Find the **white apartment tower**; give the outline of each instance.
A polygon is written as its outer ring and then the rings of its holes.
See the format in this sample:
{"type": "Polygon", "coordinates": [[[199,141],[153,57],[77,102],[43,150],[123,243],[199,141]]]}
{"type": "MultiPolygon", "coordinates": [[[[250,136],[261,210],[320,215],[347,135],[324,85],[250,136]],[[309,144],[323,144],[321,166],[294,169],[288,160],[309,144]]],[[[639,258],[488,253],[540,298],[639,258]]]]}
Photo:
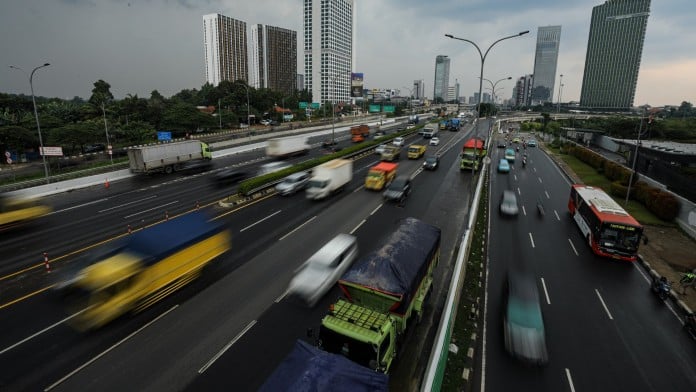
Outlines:
{"type": "Polygon", "coordinates": [[[248,83],[248,70],[247,37],[246,23],[220,14],[208,14],[203,16],[206,82],[216,86],[223,80],[235,81],[242,80],[248,83]]]}
{"type": "Polygon", "coordinates": [[[250,65],[250,85],[256,89],[265,88],[281,92],[285,94],[290,94],[296,89],[297,67],[297,35],[296,31],[260,24],[254,24],[251,28],[249,51],[250,65]]]}
{"type": "Polygon", "coordinates": [[[421,78],[421,80],[414,80],[413,83],[413,97],[414,99],[421,100],[425,98],[424,87],[424,82],[421,78]]]}
{"type": "Polygon", "coordinates": [[[303,15],[305,88],[311,93],[313,102],[324,104],[328,102],[345,102],[350,100],[351,78],[351,72],[354,62],[354,0],[304,0],[303,15]]]}

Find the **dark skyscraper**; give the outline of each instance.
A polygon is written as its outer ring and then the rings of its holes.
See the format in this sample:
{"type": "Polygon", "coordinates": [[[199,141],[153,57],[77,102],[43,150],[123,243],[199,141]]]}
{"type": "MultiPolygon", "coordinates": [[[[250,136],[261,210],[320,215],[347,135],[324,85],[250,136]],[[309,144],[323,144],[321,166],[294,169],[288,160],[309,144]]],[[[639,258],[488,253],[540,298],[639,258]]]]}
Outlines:
{"type": "Polygon", "coordinates": [[[561,30],[561,26],[547,26],[538,28],[534,68],[533,79],[533,85],[531,95],[532,105],[542,104],[545,102],[552,102],[553,98],[555,79],[559,49],[561,30]]]}
{"type": "Polygon", "coordinates": [[[608,0],[603,4],[593,8],[580,101],[580,106],[613,109],[625,109],[633,106],[644,40],[650,8],[650,0],[608,0]]]}

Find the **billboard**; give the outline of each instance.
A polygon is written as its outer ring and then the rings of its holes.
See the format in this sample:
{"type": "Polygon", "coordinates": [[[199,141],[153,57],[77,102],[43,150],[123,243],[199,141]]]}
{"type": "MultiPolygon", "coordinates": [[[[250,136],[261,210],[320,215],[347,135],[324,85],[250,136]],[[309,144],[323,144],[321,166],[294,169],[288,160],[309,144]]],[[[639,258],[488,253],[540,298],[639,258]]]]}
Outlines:
{"type": "Polygon", "coordinates": [[[363,73],[351,73],[351,97],[362,97],[363,85],[363,73]]]}

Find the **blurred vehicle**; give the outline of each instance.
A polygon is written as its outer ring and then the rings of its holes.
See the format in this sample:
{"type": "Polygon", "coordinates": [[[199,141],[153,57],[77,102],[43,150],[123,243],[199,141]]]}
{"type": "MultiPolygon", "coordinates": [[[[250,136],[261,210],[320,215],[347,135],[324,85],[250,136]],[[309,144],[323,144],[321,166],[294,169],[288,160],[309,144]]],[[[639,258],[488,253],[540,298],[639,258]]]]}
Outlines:
{"type": "Polygon", "coordinates": [[[506,215],[514,216],[518,215],[519,210],[516,196],[514,192],[510,190],[504,190],[504,191],[501,197],[499,208],[501,214],[506,215]]]}
{"type": "Polygon", "coordinates": [[[279,124],[279,122],[275,120],[270,120],[269,125],[272,126],[278,126],[279,124]]]}
{"type": "Polygon", "coordinates": [[[194,162],[209,161],[212,159],[212,154],[208,144],[195,140],[187,140],[178,142],[157,144],[147,146],[133,147],[128,149],[129,166],[131,173],[144,173],[163,172],[167,174],[183,169],[186,164],[190,164],[194,162]]]}
{"type": "Polygon", "coordinates": [[[508,162],[509,163],[514,163],[515,161],[516,154],[514,149],[509,148],[505,150],[504,157],[508,162]]]}
{"type": "Polygon", "coordinates": [[[294,136],[291,136],[268,139],[266,149],[266,156],[279,159],[294,156],[307,154],[311,147],[306,140],[308,140],[307,136],[301,135],[294,136]]]}
{"type": "Polygon", "coordinates": [[[510,355],[524,362],[539,365],[547,365],[548,359],[544,322],[536,280],[532,273],[522,268],[515,268],[508,271],[503,294],[503,326],[505,347],[510,355]]]}
{"type": "Polygon", "coordinates": [[[97,152],[104,151],[106,148],[104,144],[91,144],[93,145],[88,145],[84,147],[84,153],[92,153],[97,152]]]}
{"type": "Polygon", "coordinates": [[[518,137],[514,137],[512,141],[514,143],[520,143],[521,139],[518,137]]]}
{"type": "Polygon", "coordinates": [[[497,167],[497,171],[500,173],[509,173],[510,171],[510,167],[509,163],[506,159],[502,158],[502,160],[501,158],[497,167]]]}
{"type": "Polygon", "coordinates": [[[362,142],[369,136],[370,130],[369,126],[365,124],[354,126],[350,128],[351,141],[355,143],[362,142]]]}
{"type": "Polygon", "coordinates": [[[430,139],[429,145],[434,146],[435,146],[439,145],[440,139],[438,137],[434,137],[430,139]]]}
{"type": "Polygon", "coordinates": [[[346,234],[339,234],[328,242],[307,260],[297,271],[289,285],[288,293],[292,297],[300,300],[312,308],[333,286],[354,261],[358,253],[357,237],[346,234]]]}
{"type": "Polygon", "coordinates": [[[369,169],[365,181],[365,188],[380,191],[392,181],[396,176],[398,165],[397,163],[385,162],[380,162],[369,169]]]}
{"type": "Polygon", "coordinates": [[[403,202],[410,193],[411,191],[411,181],[409,177],[405,176],[399,176],[389,185],[383,194],[384,199],[388,201],[392,201],[403,202]]]}
{"type": "Polygon", "coordinates": [[[532,147],[536,147],[537,145],[537,143],[535,139],[531,139],[527,142],[527,146],[532,147]]]}
{"type": "Polygon", "coordinates": [[[407,155],[409,159],[418,159],[424,155],[427,149],[426,145],[413,144],[408,147],[407,151],[407,155]]]}
{"type": "Polygon", "coordinates": [[[197,277],[205,266],[218,256],[230,249],[230,232],[219,222],[212,222],[207,215],[199,211],[183,215],[162,223],[145,228],[125,237],[120,247],[105,255],[103,259],[93,260],[71,280],[69,294],[64,298],[69,311],[76,314],[69,322],[79,330],[89,330],[98,328],[126,313],[142,309],[155,303],[183,286],[197,277]]]}
{"type": "Polygon", "coordinates": [[[260,123],[261,125],[265,125],[266,126],[271,125],[271,120],[265,119],[261,120],[260,123]]]}
{"type": "Polygon", "coordinates": [[[45,204],[38,198],[24,198],[4,195],[0,194],[0,231],[24,224],[26,224],[51,212],[52,208],[45,204]]]}
{"type": "Polygon", "coordinates": [[[329,139],[324,139],[326,140],[322,141],[322,147],[331,147],[336,145],[339,143],[335,140],[329,139]]]}
{"type": "Polygon", "coordinates": [[[460,171],[469,170],[479,170],[483,165],[483,159],[487,154],[487,144],[485,139],[477,138],[471,138],[466,141],[462,147],[462,152],[460,156],[460,171]]]}
{"type": "Polygon", "coordinates": [[[227,184],[231,184],[239,182],[243,180],[251,177],[251,173],[245,169],[235,168],[227,168],[216,172],[213,176],[213,180],[220,185],[227,184]]]}
{"type": "Polygon", "coordinates": [[[384,144],[380,144],[380,145],[376,147],[375,152],[377,155],[381,155],[385,150],[386,147],[388,147],[384,144]]]}
{"type": "Polygon", "coordinates": [[[337,193],[344,189],[347,184],[352,180],[353,172],[353,161],[349,159],[333,159],[333,160],[320,164],[313,169],[313,174],[309,181],[306,191],[306,198],[314,200],[322,199],[333,193],[337,193]]]}
{"type": "Polygon", "coordinates": [[[278,193],[282,195],[289,195],[294,193],[305,188],[309,181],[310,177],[310,173],[306,171],[301,171],[289,175],[283,179],[280,183],[277,184],[275,188],[278,193]]]}
{"type": "Polygon", "coordinates": [[[435,155],[430,155],[432,156],[427,156],[424,161],[423,164],[424,169],[429,170],[436,170],[439,166],[439,156],[435,155]]]}
{"type": "Polygon", "coordinates": [[[401,148],[397,146],[393,145],[387,145],[382,153],[380,159],[383,161],[388,161],[390,162],[397,161],[401,158],[400,157],[401,148]]]}
{"type": "Polygon", "coordinates": [[[292,166],[288,163],[282,162],[269,162],[271,163],[267,163],[260,166],[257,176],[259,176],[275,172],[286,169],[291,167],[292,166]]]}
{"type": "Polygon", "coordinates": [[[503,141],[502,139],[498,141],[497,147],[500,148],[504,148],[506,147],[506,143],[504,139],[503,141]]]}
{"type": "Polygon", "coordinates": [[[392,144],[395,146],[399,146],[399,147],[404,145],[405,141],[406,140],[402,137],[396,137],[395,139],[394,137],[392,144]]]}

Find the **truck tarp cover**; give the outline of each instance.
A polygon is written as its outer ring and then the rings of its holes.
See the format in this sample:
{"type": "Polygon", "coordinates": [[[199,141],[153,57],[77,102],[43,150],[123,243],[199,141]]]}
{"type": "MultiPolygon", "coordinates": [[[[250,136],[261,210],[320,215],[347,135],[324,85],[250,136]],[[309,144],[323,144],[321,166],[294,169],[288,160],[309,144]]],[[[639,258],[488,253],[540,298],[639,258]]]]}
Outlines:
{"type": "Polygon", "coordinates": [[[297,340],[293,350],[274,371],[258,391],[262,392],[290,391],[295,392],[321,392],[325,391],[348,392],[375,392],[388,391],[388,376],[361,366],[343,356],[326,352],[314,347],[303,341],[297,340]]]}
{"type": "Polygon", "coordinates": [[[429,262],[439,247],[441,229],[414,218],[406,218],[401,223],[398,229],[392,234],[381,248],[358,260],[343,276],[339,282],[347,282],[366,287],[397,297],[401,297],[401,304],[399,309],[391,309],[396,313],[403,313],[410,303],[411,297],[428,271],[429,262]]]}

